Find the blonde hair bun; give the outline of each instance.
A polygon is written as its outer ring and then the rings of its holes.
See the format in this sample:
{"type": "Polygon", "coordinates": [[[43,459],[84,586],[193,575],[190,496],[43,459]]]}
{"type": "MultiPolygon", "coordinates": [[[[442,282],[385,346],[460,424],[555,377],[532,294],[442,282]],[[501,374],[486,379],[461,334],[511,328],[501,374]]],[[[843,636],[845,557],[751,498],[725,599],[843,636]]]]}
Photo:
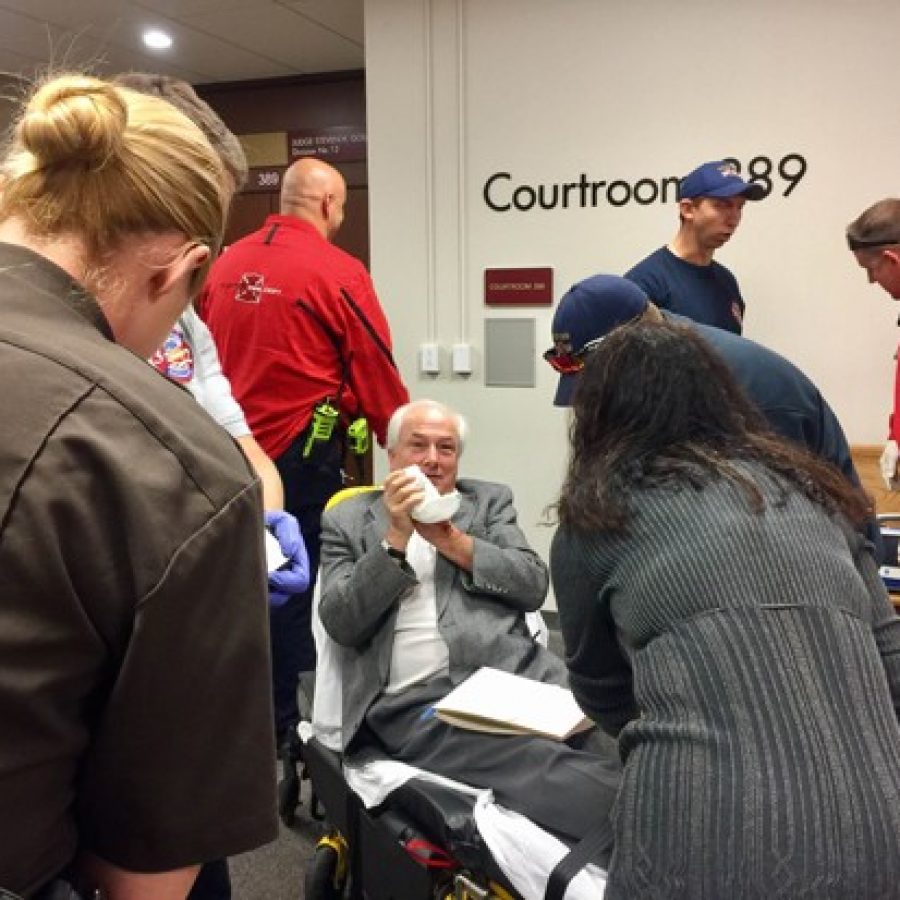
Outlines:
{"type": "Polygon", "coordinates": [[[147,232],[175,232],[212,249],[214,256],[223,232],[226,198],[223,164],[200,129],[170,103],[87,75],[68,73],[41,82],[25,101],[0,169],[0,224],[9,218],[18,218],[28,233],[42,240],[66,234],[83,243],[85,258],[94,264],[117,249],[124,236],[147,232]]]}
{"type": "Polygon", "coordinates": [[[37,89],[30,99],[18,127],[20,143],[34,158],[37,165],[42,168],[61,163],[78,162],[91,169],[99,169],[121,152],[128,117],[126,105],[118,90],[111,84],[86,76],[73,75],[54,78],[37,89]]]}

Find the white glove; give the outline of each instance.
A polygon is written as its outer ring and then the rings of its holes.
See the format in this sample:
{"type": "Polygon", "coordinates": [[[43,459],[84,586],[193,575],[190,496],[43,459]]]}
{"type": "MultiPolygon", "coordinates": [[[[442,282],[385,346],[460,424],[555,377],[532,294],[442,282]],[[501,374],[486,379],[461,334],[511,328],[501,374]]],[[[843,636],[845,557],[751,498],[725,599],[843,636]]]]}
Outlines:
{"type": "Polygon", "coordinates": [[[892,491],[898,488],[896,480],[898,459],[900,459],[900,449],[896,440],[888,440],[880,457],[880,468],[881,474],[886,486],[887,490],[892,491]]]}

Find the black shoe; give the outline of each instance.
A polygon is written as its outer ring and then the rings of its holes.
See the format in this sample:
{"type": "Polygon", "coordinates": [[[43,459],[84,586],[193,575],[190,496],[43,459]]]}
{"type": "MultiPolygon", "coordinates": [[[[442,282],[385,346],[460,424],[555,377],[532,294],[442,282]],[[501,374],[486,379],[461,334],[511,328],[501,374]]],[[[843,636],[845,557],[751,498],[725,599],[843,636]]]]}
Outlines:
{"type": "Polygon", "coordinates": [[[280,743],[278,755],[282,766],[282,778],[278,784],[278,810],[280,818],[287,827],[291,827],[294,823],[296,818],[296,810],[300,802],[300,781],[297,764],[301,755],[299,738],[293,730],[287,739],[280,743]]]}

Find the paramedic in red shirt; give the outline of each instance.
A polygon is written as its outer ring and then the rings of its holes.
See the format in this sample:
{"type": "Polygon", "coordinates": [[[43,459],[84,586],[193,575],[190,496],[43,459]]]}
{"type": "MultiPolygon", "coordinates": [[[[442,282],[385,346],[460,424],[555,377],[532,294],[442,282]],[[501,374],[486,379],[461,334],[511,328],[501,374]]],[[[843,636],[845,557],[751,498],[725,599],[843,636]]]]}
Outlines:
{"type": "MultiPolygon", "coordinates": [[[[299,519],[310,558],[310,573],[318,571],[320,518],[326,500],[342,486],[341,469],[344,452],[344,429],[355,417],[366,416],[373,434],[383,446],[387,422],[395,409],[410,399],[392,356],[390,331],[371,280],[362,263],[331,243],[342,222],[347,190],[339,171],[316,158],[303,158],[285,172],[280,199],[280,214],[269,215],[262,228],[230,246],[214,264],[200,297],[200,310],[212,333],[226,374],[256,440],[275,462],[285,485],[285,508],[299,519]],[[319,407],[319,423],[326,421],[322,405],[340,412],[331,440],[309,440],[315,411],[319,407]]],[[[310,628],[310,590],[271,612],[276,721],[280,747],[293,739],[298,718],[296,695],[298,673],[315,669],[315,654],[310,628]]]]}

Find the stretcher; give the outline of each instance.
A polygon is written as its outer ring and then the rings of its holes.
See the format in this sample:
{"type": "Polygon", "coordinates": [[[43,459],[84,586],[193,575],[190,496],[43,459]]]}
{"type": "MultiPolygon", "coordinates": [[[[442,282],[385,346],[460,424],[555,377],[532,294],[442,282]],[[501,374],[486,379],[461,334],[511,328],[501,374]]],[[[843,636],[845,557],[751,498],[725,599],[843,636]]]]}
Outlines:
{"type": "MultiPolygon", "coordinates": [[[[307,868],[305,900],[331,900],[342,897],[376,900],[425,900],[455,898],[471,900],[539,900],[544,897],[549,874],[571,848],[520,815],[496,804],[491,794],[388,759],[371,757],[348,766],[341,758],[341,670],[344,651],[327,636],[318,616],[318,591],[313,601],[313,632],[317,649],[317,668],[310,720],[300,724],[302,766],[313,787],[312,813],[323,814],[328,826],[307,868]]],[[[573,878],[565,895],[570,900],[598,900],[605,889],[605,872],[591,864],[573,878]]],[[[529,622],[533,633],[547,632],[538,615],[529,622]]]]}
{"type": "MultiPolygon", "coordinates": [[[[306,870],[305,900],[333,900],[340,897],[388,900],[539,900],[544,896],[550,872],[569,854],[570,848],[520,815],[497,805],[489,791],[481,791],[388,759],[371,758],[346,766],[341,756],[342,684],[343,649],[327,636],[318,614],[319,583],[313,597],[312,628],[318,657],[312,701],[299,704],[310,712],[309,720],[299,724],[300,752],[304,773],[312,783],[312,813],[325,819],[326,829],[306,870]]],[[[573,875],[561,871],[553,880],[569,900],[597,900],[603,896],[606,872],[589,864],[573,875]]],[[[533,639],[547,646],[547,629],[539,612],[527,616],[533,639]]],[[[371,488],[362,487],[342,490],[329,501],[328,508],[348,497],[371,488]]]]}
{"type": "Polygon", "coordinates": [[[517,900],[521,898],[490,857],[472,823],[474,798],[446,787],[412,778],[377,805],[369,808],[348,783],[339,756],[312,736],[308,736],[302,747],[303,764],[313,786],[313,805],[323,807],[327,826],[306,869],[305,900],[333,900],[338,897],[363,898],[370,900],[429,900],[433,898],[470,898],[474,900],[517,900]]]}

